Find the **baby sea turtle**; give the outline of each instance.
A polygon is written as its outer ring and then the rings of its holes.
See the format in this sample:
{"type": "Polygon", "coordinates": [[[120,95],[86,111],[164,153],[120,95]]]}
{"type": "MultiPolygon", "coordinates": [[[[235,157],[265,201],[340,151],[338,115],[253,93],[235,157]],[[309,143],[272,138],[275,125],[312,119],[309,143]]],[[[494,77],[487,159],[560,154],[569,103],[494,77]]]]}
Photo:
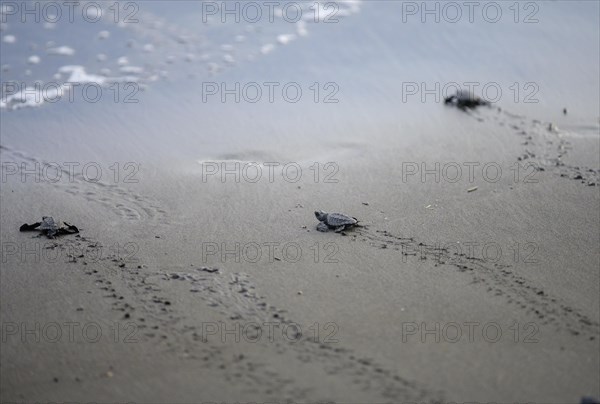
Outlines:
{"type": "Polygon", "coordinates": [[[326,232],[332,229],[337,233],[338,233],[348,228],[351,228],[358,225],[358,221],[357,219],[341,213],[328,213],[321,211],[315,211],[315,216],[320,222],[317,226],[318,231],[326,232]]]}
{"type": "Polygon", "coordinates": [[[39,226],[39,230],[48,237],[52,238],[58,233],[59,229],[59,225],[55,222],[53,218],[51,217],[44,216],[42,219],[41,225],[39,226]]]}
{"type": "Polygon", "coordinates": [[[446,97],[444,101],[446,105],[451,105],[455,106],[463,111],[467,109],[472,109],[476,108],[480,106],[488,106],[491,104],[489,102],[475,95],[468,91],[464,90],[459,90],[456,94],[448,97],[446,97]]]}
{"type": "Polygon", "coordinates": [[[65,234],[72,234],[79,233],[78,228],[65,222],[56,222],[52,217],[44,216],[42,218],[42,222],[37,222],[33,224],[24,224],[20,227],[20,231],[30,231],[39,230],[45,235],[49,238],[55,238],[55,236],[65,234]]]}

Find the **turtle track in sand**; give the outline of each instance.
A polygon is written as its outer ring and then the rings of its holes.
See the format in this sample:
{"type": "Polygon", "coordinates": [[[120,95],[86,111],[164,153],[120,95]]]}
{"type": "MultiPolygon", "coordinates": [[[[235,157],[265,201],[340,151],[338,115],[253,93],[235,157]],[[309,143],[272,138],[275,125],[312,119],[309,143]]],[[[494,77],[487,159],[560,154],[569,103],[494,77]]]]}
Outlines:
{"type": "MultiPolygon", "coordinates": [[[[123,174],[115,184],[103,179],[110,177],[115,174],[106,167],[100,167],[105,171],[97,182],[85,178],[81,172],[81,165],[77,166],[72,173],[60,163],[43,161],[20,151],[15,150],[3,145],[0,149],[3,164],[10,162],[18,164],[19,169],[15,176],[19,176],[19,181],[29,181],[35,184],[43,184],[57,188],[73,196],[83,199],[87,202],[100,205],[112,212],[119,218],[132,221],[151,221],[158,222],[165,219],[166,211],[160,206],[158,202],[118,185],[119,182],[124,182],[123,174]],[[23,178],[21,172],[21,167],[36,172],[23,178]]],[[[95,175],[94,169],[90,169],[91,175],[95,175]]]]}
{"type": "MultiPolygon", "coordinates": [[[[466,111],[469,115],[482,122],[487,122],[502,127],[516,135],[521,143],[522,151],[515,161],[525,165],[531,163],[535,171],[548,171],[558,176],[578,181],[587,186],[600,186],[600,168],[577,166],[566,164],[563,160],[573,148],[567,137],[574,132],[561,130],[551,123],[529,118],[525,116],[512,113],[497,107],[487,108],[483,107],[473,111],[466,111]]],[[[592,125],[587,129],[600,133],[600,126],[592,125]]]]}
{"type": "MultiPolygon", "coordinates": [[[[58,263],[64,263],[64,267],[71,271],[73,276],[87,278],[88,294],[95,293],[110,303],[111,310],[103,317],[103,321],[112,321],[120,326],[119,339],[125,343],[154,344],[157,352],[176,354],[182,359],[197,360],[202,361],[202,368],[212,371],[221,371],[222,366],[230,361],[224,347],[195,344],[191,350],[180,348],[182,341],[179,328],[175,328],[184,317],[168,306],[169,299],[157,296],[161,291],[145,280],[148,276],[148,269],[131,252],[116,245],[107,245],[79,234],[74,236],[66,236],[51,240],[44,240],[42,248],[49,250],[58,263]]],[[[68,376],[90,379],[98,378],[96,374],[86,374],[76,373],[68,376]]]]}
{"type": "MultiPolygon", "coordinates": [[[[174,298],[192,303],[196,302],[232,321],[255,322],[259,324],[275,321],[282,326],[296,323],[284,311],[271,305],[264,296],[259,295],[249,275],[242,273],[229,274],[224,271],[207,272],[202,267],[157,269],[150,268],[134,257],[130,259],[127,251],[116,251],[84,236],[77,237],[65,237],[48,242],[49,248],[67,251],[68,265],[80,270],[81,275],[89,276],[93,284],[102,297],[111,301],[112,310],[125,321],[135,323],[135,333],[129,336],[140,342],[156,344],[158,351],[176,356],[183,360],[200,361],[203,367],[219,374],[226,380],[243,386],[248,392],[277,399],[314,401],[310,386],[301,386],[292,378],[286,377],[262,359],[262,355],[255,353],[233,354],[226,345],[202,340],[201,325],[189,317],[174,298]]],[[[441,392],[426,387],[421,383],[404,378],[374,361],[344,347],[342,343],[315,341],[311,334],[307,332],[303,335],[291,340],[280,338],[270,341],[261,338],[258,349],[269,357],[274,353],[296,360],[299,366],[315,367],[327,375],[351,378],[359,390],[391,402],[400,399],[422,403],[443,403],[441,392]]]]}
{"type": "MultiPolygon", "coordinates": [[[[339,375],[351,377],[356,385],[363,391],[381,395],[385,399],[396,400],[400,397],[404,400],[427,403],[441,402],[442,393],[426,388],[420,383],[405,379],[368,358],[360,358],[357,353],[344,347],[339,343],[331,344],[314,340],[310,335],[296,335],[297,339],[290,341],[279,339],[265,343],[270,351],[292,354],[298,361],[323,369],[329,375],[339,375]]],[[[189,288],[194,297],[233,321],[255,322],[259,324],[275,321],[282,326],[296,324],[292,319],[286,317],[286,311],[270,305],[264,296],[259,295],[248,274],[242,273],[227,274],[222,272],[208,273],[197,267],[196,271],[159,272],[146,276],[142,284],[152,284],[153,301],[160,302],[161,284],[167,284],[171,282],[184,282],[189,288]]],[[[277,372],[260,375],[255,372],[238,372],[226,376],[234,382],[245,381],[249,386],[260,381],[256,378],[261,378],[260,383],[266,382],[267,389],[281,391],[286,399],[295,400],[313,400],[308,389],[294,387],[294,381],[276,376],[277,372]],[[268,381],[261,379],[268,375],[268,381]]],[[[181,334],[189,334],[194,341],[200,341],[202,337],[198,332],[199,325],[187,323],[184,318],[180,317],[178,328],[181,334]]],[[[254,364],[253,367],[262,367],[266,364],[254,364]]]]}
{"type": "Polygon", "coordinates": [[[558,330],[564,330],[575,336],[583,336],[590,340],[598,340],[600,333],[600,324],[558,298],[551,295],[541,287],[513,271],[510,265],[499,263],[493,263],[477,257],[470,257],[463,253],[452,252],[435,245],[429,245],[417,241],[413,238],[406,238],[397,236],[385,230],[379,230],[371,231],[365,225],[347,234],[352,236],[352,240],[367,243],[375,248],[396,250],[403,260],[414,259],[435,261],[435,267],[453,267],[457,272],[471,277],[471,284],[485,288],[487,292],[493,296],[503,298],[506,303],[523,311],[528,315],[535,317],[540,325],[552,325],[558,330]]]}
{"type": "MultiPolygon", "coordinates": [[[[313,398],[310,388],[302,388],[295,381],[280,374],[254,352],[243,355],[232,353],[227,346],[202,341],[201,324],[189,317],[174,296],[189,303],[197,302],[230,320],[261,323],[274,320],[285,326],[295,322],[287,316],[286,311],[269,304],[268,300],[259,294],[249,275],[244,273],[210,272],[199,267],[158,269],[148,267],[139,260],[128,260],[124,251],[107,254],[98,259],[88,251],[98,248],[100,244],[83,236],[67,237],[48,242],[55,248],[65,249],[75,246],[84,250],[70,255],[70,263],[87,275],[103,297],[112,301],[112,310],[137,324],[136,338],[141,342],[155,344],[158,351],[174,355],[183,360],[200,361],[203,367],[219,374],[226,380],[240,385],[249,392],[274,397],[305,401],[313,398]]],[[[348,233],[350,242],[366,242],[374,248],[384,248],[394,250],[407,260],[436,260],[435,266],[455,268],[458,273],[473,278],[471,283],[485,287],[489,293],[537,318],[541,322],[583,337],[597,337],[599,326],[577,310],[569,307],[511,270],[508,265],[490,264],[418,242],[419,251],[403,247],[416,242],[413,238],[403,238],[381,230],[372,231],[365,227],[359,227],[348,233]]],[[[360,357],[359,353],[343,347],[342,343],[332,344],[316,341],[308,334],[293,341],[278,339],[271,343],[259,343],[262,350],[291,357],[303,366],[313,366],[329,375],[350,377],[361,391],[381,396],[385,400],[396,401],[400,398],[410,402],[443,402],[443,393],[432,389],[425,384],[406,379],[369,358],[360,357]]]]}

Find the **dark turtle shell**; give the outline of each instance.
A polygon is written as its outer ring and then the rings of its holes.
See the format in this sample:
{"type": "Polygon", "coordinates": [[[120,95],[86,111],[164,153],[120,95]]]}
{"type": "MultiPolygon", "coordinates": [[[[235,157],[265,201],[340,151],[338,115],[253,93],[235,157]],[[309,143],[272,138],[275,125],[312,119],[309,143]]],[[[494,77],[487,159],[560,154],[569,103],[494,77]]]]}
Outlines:
{"type": "Polygon", "coordinates": [[[339,213],[329,213],[327,217],[326,223],[328,226],[337,227],[345,225],[353,225],[359,223],[356,219],[347,215],[339,213]]]}
{"type": "Polygon", "coordinates": [[[491,104],[489,102],[475,95],[468,91],[464,90],[460,90],[454,95],[445,98],[445,104],[450,104],[455,106],[461,109],[472,109],[481,106],[486,106],[491,104]]]}
{"type": "Polygon", "coordinates": [[[52,217],[43,217],[39,229],[43,231],[54,231],[54,232],[58,231],[59,227],[59,226],[54,220],[52,217]]]}

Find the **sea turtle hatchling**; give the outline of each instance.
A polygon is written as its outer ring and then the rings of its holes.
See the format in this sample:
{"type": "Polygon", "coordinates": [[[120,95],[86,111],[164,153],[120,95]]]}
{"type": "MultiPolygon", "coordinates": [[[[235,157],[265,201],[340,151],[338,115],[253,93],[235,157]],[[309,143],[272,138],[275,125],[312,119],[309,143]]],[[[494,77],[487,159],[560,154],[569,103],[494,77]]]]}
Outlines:
{"type": "Polygon", "coordinates": [[[315,216],[320,222],[317,226],[317,230],[322,232],[326,232],[331,229],[338,233],[346,229],[351,228],[358,225],[358,221],[357,219],[341,213],[328,213],[321,211],[315,211],[315,216]]]}
{"type": "Polygon", "coordinates": [[[20,227],[20,231],[31,231],[38,230],[49,238],[55,238],[55,236],[63,234],[74,234],[79,232],[78,228],[65,222],[58,222],[53,219],[53,217],[43,216],[41,222],[37,222],[33,224],[24,224],[20,227]]]}
{"type": "Polygon", "coordinates": [[[52,238],[58,233],[59,229],[59,225],[54,221],[53,217],[44,216],[43,218],[42,216],[42,221],[39,227],[39,230],[48,237],[52,238]]]}
{"type": "Polygon", "coordinates": [[[456,94],[445,98],[444,102],[448,105],[453,105],[460,109],[464,111],[467,109],[472,109],[476,108],[480,106],[489,106],[491,103],[477,96],[466,90],[459,90],[456,94]]]}

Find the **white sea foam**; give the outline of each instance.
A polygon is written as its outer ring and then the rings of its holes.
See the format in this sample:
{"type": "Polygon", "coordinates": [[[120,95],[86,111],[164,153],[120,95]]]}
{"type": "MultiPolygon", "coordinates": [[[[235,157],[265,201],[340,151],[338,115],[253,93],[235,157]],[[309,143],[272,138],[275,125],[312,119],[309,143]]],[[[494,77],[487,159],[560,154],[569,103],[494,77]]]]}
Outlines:
{"type": "Polygon", "coordinates": [[[13,8],[15,7],[11,7],[9,4],[5,4],[3,3],[1,4],[0,5],[0,15],[7,15],[13,12],[14,11],[13,8]]]}
{"type": "Polygon", "coordinates": [[[83,11],[85,14],[87,22],[88,21],[95,21],[99,20],[102,16],[102,9],[99,7],[84,7],[83,11]]]}
{"type": "Polygon", "coordinates": [[[54,55],[71,56],[75,54],[75,50],[74,49],[67,46],[59,46],[61,47],[52,48],[48,49],[47,52],[49,54],[54,55]]]}
{"type": "Polygon", "coordinates": [[[140,74],[145,70],[141,67],[133,66],[124,66],[120,68],[120,70],[121,72],[127,74],[140,74]]]}
{"type": "MultiPolygon", "coordinates": [[[[65,74],[68,77],[63,84],[44,86],[42,81],[36,81],[36,86],[29,86],[13,94],[3,97],[0,101],[0,108],[15,110],[27,107],[38,107],[47,102],[54,102],[60,99],[68,92],[80,84],[92,83],[97,85],[104,86],[118,82],[140,82],[140,77],[128,75],[116,77],[105,77],[87,73],[84,67],[79,65],[67,65],[61,67],[53,77],[57,80],[61,79],[65,74]]],[[[109,70],[104,73],[110,73],[109,70]]]]}
{"type": "Polygon", "coordinates": [[[207,68],[210,73],[215,73],[219,71],[220,70],[220,66],[217,63],[211,62],[212,63],[208,63],[207,68]]]}
{"type": "MultiPolygon", "coordinates": [[[[120,26],[136,34],[135,39],[132,35],[122,41],[121,48],[125,45],[140,50],[139,54],[129,50],[116,60],[118,67],[114,67],[115,55],[107,56],[101,44],[96,41],[91,54],[96,56],[98,62],[112,61],[108,64],[96,64],[94,74],[88,73],[86,67],[76,65],[64,66],[55,74],[48,72],[55,82],[64,81],[64,92],[74,88],[72,83],[94,83],[105,85],[121,81],[134,81],[142,84],[166,78],[168,74],[165,68],[176,61],[176,57],[187,62],[201,61],[208,69],[208,74],[215,74],[241,61],[252,60],[271,53],[280,45],[287,45],[300,38],[308,35],[310,20],[299,20],[288,33],[272,32],[260,24],[249,24],[242,30],[230,30],[223,35],[211,36],[211,31],[198,33],[187,32],[179,25],[170,24],[160,17],[146,19],[144,23],[130,25],[119,23],[113,25],[113,29],[120,26]],[[131,66],[128,57],[133,57],[131,61],[139,66],[131,66]],[[226,42],[217,38],[229,38],[226,42]],[[154,51],[157,55],[148,55],[154,51]],[[268,39],[273,42],[265,43],[268,39]]],[[[49,55],[71,56],[81,51],[49,41],[38,38],[37,43],[49,55]]],[[[331,17],[342,17],[359,11],[361,2],[358,0],[340,1],[338,12],[331,17]]],[[[25,95],[15,95],[11,102],[4,102],[3,107],[10,109],[38,105],[25,95]]],[[[33,37],[31,41],[24,41],[33,55],[26,60],[31,66],[45,61],[43,56],[33,37]]],[[[316,1],[321,21],[335,10],[324,1],[316,1]]],[[[101,40],[109,39],[112,34],[107,30],[98,31],[92,27],[89,36],[101,40]]],[[[16,35],[2,35],[1,40],[5,43],[16,43],[16,35]]],[[[92,7],[88,10],[88,18],[97,18],[96,8],[92,7]]],[[[173,77],[180,77],[182,72],[174,65],[173,77]]],[[[276,14],[283,17],[281,8],[276,8],[276,14]]],[[[314,12],[303,13],[314,19],[314,12]]],[[[33,86],[30,76],[27,80],[28,85],[33,86]]],[[[24,75],[31,75],[31,70],[27,69],[24,75]]],[[[37,67],[34,71],[36,75],[41,74],[37,67]]],[[[7,71],[8,67],[4,65],[1,70],[7,71]]],[[[2,29],[7,29],[7,24],[3,23],[2,29]]],[[[61,24],[49,24],[53,27],[61,24]]],[[[307,7],[314,7],[312,2],[307,7]]],[[[19,36],[19,42],[24,40],[19,36]]]]}
{"type": "Polygon", "coordinates": [[[273,51],[275,47],[274,45],[269,43],[270,44],[266,44],[261,47],[260,52],[264,55],[266,55],[273,51]]]}
{"type": "Polygon", "coordinates": [[[284,45],[286,45],[295,39],[296,39],[296,35],[292,34],[282,34],[277,37],[277,41],[281,44],[284,45]]]}
{"type": "Polygon", "coordinates": [[[66,82],[87,83],[96,83],[101,85],[105,83],[107,79],[104,77],[96,75],[88,74],[83,66],[77,65],[68,65],[60,68],[58,73],[65,74],[70,74],[70,75],[66,82]]]}
{"type": "Polygon", "coordinates": [[[230,54],[224,54],[223,57],[223,61],[227,62],[225,63],[234,64],[236,62],[234,57],[230,54]]]}
{"type": "Polygon", "coordinates": [[[308,35],[308,32],[306,27],[307,25],[305,21],[304,21],[301,20],[296,23],[296,31],[298,35],[303,37],[308,35]]]}

